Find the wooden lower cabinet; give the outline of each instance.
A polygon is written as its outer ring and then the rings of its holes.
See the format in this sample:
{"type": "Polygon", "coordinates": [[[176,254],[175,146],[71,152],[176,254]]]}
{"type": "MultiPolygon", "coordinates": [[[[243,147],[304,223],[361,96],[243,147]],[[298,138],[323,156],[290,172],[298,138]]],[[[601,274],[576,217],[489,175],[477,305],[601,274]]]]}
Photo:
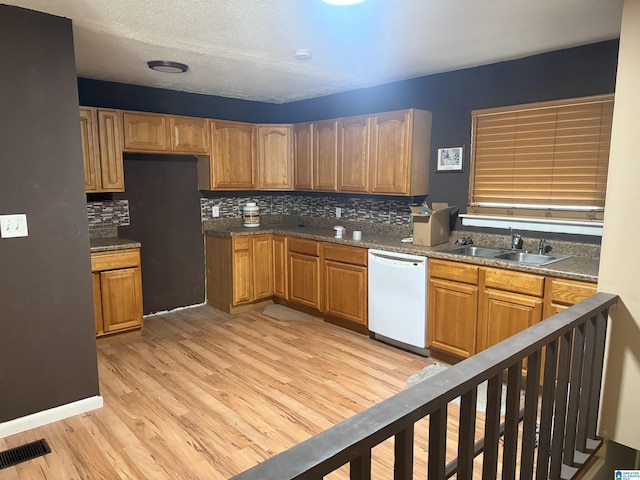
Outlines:
{"type": "Polygon", "coordinates": [[[297,238],[291,237],[288,243],[288,281],[289,301],[307,306],[318,310],[322,310],[320,286],[321,287],[320,275],[321,273],[320,267],[321,263],[320,254],[320,242],[313,240],[297,238]]]}
{"type": "Polygon", "coordinates": [[[430,259],[429,266],[427,342],[429,347],[461,358],[468,358],[476,352],[476,334],[478,299],[478,266],[444,260],[430,259]]]}
{"type": "Polygon", "coordinates": [[[463,358],[467,358],[473,355],[476,349],[476,328],[478,293],[478,286],[470,285],[437,279],[431,279],[429,284],[428,295],[428,346],[447,353],[463,358]]]}
{"type": "Polygon", "coordinates": [[[477,350],[481,351],[521,331],[534,325],[542,320],[542,298],[503,291],[488,289],[482,292],[478,328],[477,350]]]}
{"type": "Polygon", "coordinates": [[[288,287],[287,280],[288,276],[287,271],[287,237],[282,235],[273,235],[272,240],[273,262],[273,295],[286,300],[288,299],[288,287]]]}
{"type": "Polygon", "coordinates": [[[324,243],[324,313],[336,317],[365,326],[368,326],[368,298],[367,291],[368,287],[367,268],[367,250],[363,248],[324,243]]]}
{"type": "Polygon", "coordinates": [[[270,234],[262,235],[248,235],[229,237],[210,235],[206,236],[206,259],[207,303],[226,312],[230,313],[236,307],[251,303],[257,300],[269,298],[273,295],[273,268],[272,259],[273,255],[272,238],[270,234]]]}
{"type": "Polygon", "coordinates": [[[476,346],[479,352],[541,321],[543,312],[544,277],[537,275],[495,268],[483,267],[480,271],[480,305],[479,309],[476,346]]]}
{"type": "Polygon", "coordinates": [[[549,278],[547,281],[545,294],[544,317],[547,318],[589,297],[597,292],[597,285],[594,283],[590,283],[574,280],[555,278],[549,278]]]}
{"type": "Polygon", "coordinates": [[[253,279],[253,295],[252,300],[259,300],[271,297],[274,291],[273,251],[272,239],[271,235],[257,235],[251,237],[251,264],[253,279]]]}
{"type": "Polygon", "coordinates": [[[121,332],[141,329],[143,321],[142,287],[139,249],[129,249],[120,251],[94,253],[91,257],[94,301],[94,313],[96,334],[98,337],[121,332]]]}

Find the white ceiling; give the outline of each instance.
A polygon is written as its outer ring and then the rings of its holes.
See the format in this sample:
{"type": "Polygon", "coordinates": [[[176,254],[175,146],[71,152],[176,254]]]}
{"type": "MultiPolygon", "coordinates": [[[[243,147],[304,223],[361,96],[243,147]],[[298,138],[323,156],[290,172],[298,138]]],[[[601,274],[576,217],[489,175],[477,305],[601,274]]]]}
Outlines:
{"type": "Polygon", "coordinates": [[[538,53],[587,44],[619,37],[623,0],[368,0],[356,6],[340,7],[328,5],[319,0],[0,0],[6,3],[73,19],[77,71],[82,77],[274,103],[284,103],[411,78],[522,57],[538,53]],[[153,72],[145,65],[148,60],[172,60],[188,64],[190,68],[184,75],[153,72]],[[309,49],[313,54],[311,60],[297,61],[293,56],[295,49],[309,49]]]}

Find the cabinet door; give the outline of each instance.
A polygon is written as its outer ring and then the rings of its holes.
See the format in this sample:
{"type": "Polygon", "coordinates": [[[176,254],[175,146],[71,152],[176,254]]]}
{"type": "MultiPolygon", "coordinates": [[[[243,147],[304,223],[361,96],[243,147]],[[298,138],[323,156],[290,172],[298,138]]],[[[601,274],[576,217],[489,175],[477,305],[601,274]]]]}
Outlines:
{"type": "Polygon", "coordinates": [[[102,304],[102,320],[104,333],[110,333],[125,329],[134,328],[142,325],[141,280],[140,270],[138,267],[99,272],[102,304]]]}
{"type": "Polygon", "coordinates": [[[410,111],[397,111],[372,116],[371,123],[370,181],[370,192],[384,194],[409,194],[410,140],[410,111]]]}
{"type": "Polygon", "coordinates": [[[346,118],[339,121],[339,129],[338,178],[337,190],[347,192],[359,192],[366,193],[368,189],[369,163],[369,116],[363,116],[359,117],[346,118]]]}
{"type": "Polygon", "coordinates": [[[478,295],[478,286],[437,279],[430,279],[428,290],[428,347],[436,349],[463,358],[467,358],[475,354],[476,348],[476,335],[478,295]]]}
{"type": "Polygon", "coordinates": [[[253,299],[252,289],[253,279],[253,271],[251,249],[251,242],[249,237],[233,238],[233,245],[232,273],[233,283],[233,305],[249,302],[253,299]]]}
{"type": "Polygon", "coordinates": [[[270,235],[261,235],[252,237],[252,245],[253,285],[253,300],[271,297],[273,294],[273,286],[274,282],[273,271],[273,249],[272,240],[270,235]]]}
{"type": "Polygon", "coordinates": [[[95,330],[96,336],[104,335],[103,325],[102,304],[100,280],[100,273],[95,272],[92,273],[93,293],[94,316],[95,330]]]}
{"type": "Polygon", "coordinates": [[[131,151],[145,151],[164,152],[169,150],[169,144],[168,140],[169,136],[167,120],[167,116],[161,115],[125,112],[123,115],[124,133],[124,149],[131,151]]]}
{"type": "Polygon", "coordinates": [[[481,296],[481,310],[479,320],[477,345],[479,352],[541,321],[542,317],[542,298],[534,297],[515,293],[489,289],[485,289],[481,296]]]}
{"type": "Polygon", "coordinates": [[[326,260],[325,264],[324,279],[325,295],[324,312],[362,325],[368,326],[367,303],[367,267],[326,260]]]}
{"type": "Polygon", "coordinates": [[[319,279],[320,267],[320,258],[290,251],[288,257],[289,263],[289,301],[296,302],[320,310],[320,283],[319,279]]]}
{"type": "Polygon", "coordinates": [[[293,188],[293,162],[292,125],[258,125],[257,130],[258,183],[258,189],[271,190],[289,190],[293,188]]]}
{"type": "Polygon", "coordinates": [[[80,121],[81,139],[85,179],[85,188],[86,192],[95,192],[100,191],[101,187],[100,174],[100,164],[98,135],[97,116],[94,109],[90,108],[80,107],[80,121]]]}
{"type": "Polygon", "coordinates": [[[314,171],[313,186],[314,190],[329,191],[335,191],[337,186],[337,165],[338,151],[337,128],[337,120],[328,120],[326,121],[316,122],[314,126],[314,171]]]}
{"type": "Polygon", "coordinates": [[[212,180],[211,184],[213,188],[222,189],[255,189],[255,130],[254,125],[234,122],[217,122],[211,122],[212,128],[212,153],[211,160],[212,166],[211,170],[212,180]]]}
{"type": "Polygon", "coordinates": [[[314,128],[312,123],[294,124],[294,189],[299,190],[313,190],[313,142],[314,128]]]}
{"type": "Polygon", "coordinates": [[[209,152],[209,143],[208,125],[207,120],[203,118],[182,117],[170,116],[169,123],[171,146],[173,152],[197,153],[206,154],[209,152]]]}
{"type": "Polygon", "coordinates": [[[278,297],[288,299],[287,291],[287,240],[285,236],[275,235],[272,238],[273,260],[273,294],[278,297]]]}
{"type": "Polygon", "coordinates": [[[123,192],[125,189],[122,148],[121,125],[121,112],[114,110],[97,109],[100,164],[101,191],[123,192]]]}

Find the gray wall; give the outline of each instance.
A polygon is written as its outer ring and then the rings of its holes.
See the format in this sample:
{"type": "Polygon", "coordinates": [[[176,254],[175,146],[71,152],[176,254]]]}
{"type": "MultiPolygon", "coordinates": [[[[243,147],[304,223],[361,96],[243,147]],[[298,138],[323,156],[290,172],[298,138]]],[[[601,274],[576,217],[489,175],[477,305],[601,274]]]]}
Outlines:
{"type": "Polygon", "coordinates": [[[78,116],[78,99],[71,24],[69,20],[0,4],[0,214],[27,213],[29,237],[0,239],[0,422],[6,421],[99,394],[93,313],[88,230],[78,116]]]}

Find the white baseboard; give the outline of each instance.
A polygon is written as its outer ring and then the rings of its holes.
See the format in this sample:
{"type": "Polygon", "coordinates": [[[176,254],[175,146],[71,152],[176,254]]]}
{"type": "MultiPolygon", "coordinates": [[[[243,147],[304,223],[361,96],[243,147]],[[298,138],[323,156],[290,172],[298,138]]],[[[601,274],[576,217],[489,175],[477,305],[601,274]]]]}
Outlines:
{"type": "Polygon", "coordinates": [[[94,396],[74,402],[49,409],[12,420],[6,422],[0,423],[0,438],[6,437],[61,420],[93,410],[103,407],[103,396],[94,396]]]}

